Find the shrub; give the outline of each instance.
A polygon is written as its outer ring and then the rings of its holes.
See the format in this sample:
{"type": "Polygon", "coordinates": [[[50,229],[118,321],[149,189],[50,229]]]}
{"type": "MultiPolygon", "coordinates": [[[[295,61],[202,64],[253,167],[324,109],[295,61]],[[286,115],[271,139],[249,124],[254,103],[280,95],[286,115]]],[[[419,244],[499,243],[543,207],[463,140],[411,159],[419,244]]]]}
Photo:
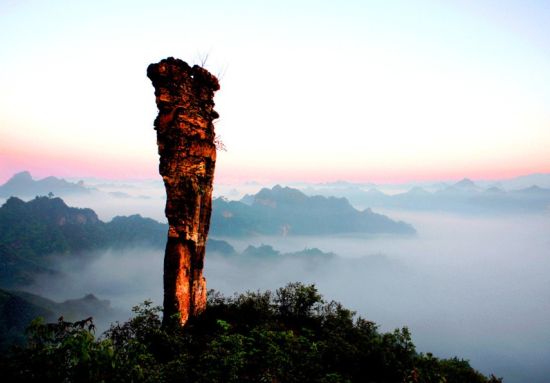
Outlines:
{"type": "Polygon", "coordinates": [[[94,338],[92,318],[71,324],[62,320],[53,325],[34,320],[30,328],[27,347],[13,349],[11,353],[2,357],[0,366],[4,374],[10,381],[101,382],[338,382],[412,382],[416,383],[447,382],[500,382],[496,377],[487,378],[473,369],[467,361],[456,358],[439,360],[432,355],[417,353],[408,329],[404,328],[388,333],[380,333],[374,323],[361,318],[355,318],[355,314],[338,303],[324,301],[315,286],[292,283],[273,292],[250,292],[232,297],[226,297],[211,291],[205,313],[189,321],[185,327],[161,327],[161,309],[147,302],[133,308],[135,316],[125,323],[116,323],[99,338],[94,338]]]}

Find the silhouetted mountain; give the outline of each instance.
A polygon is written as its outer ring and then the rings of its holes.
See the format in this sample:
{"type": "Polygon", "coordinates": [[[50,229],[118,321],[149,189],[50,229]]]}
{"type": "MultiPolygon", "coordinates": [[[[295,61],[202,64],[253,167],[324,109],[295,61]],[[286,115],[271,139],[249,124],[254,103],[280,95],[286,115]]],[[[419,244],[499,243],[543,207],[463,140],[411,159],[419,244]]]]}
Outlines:
{"type": "Polygon", "coordinates": [[[160,223],[150,218],[146,218],[138,214],[129,216],[119,216],[115,217],[109,222],[105,224],[107,230],[109,234],[108,239],[113,246],[118,247],[138,246],[143,245],[152,246],[156,248],[163,248],[166,243],[168,225],[160,223]]]}
{"type": "Polygon", "coordinates": [[[22,344],[25,339],[24,334],[25,330],[31,321],[37,317],[42,317],[48,320],[54,320],[55,315],[50,309],[33,304],[13,293],[4,290],[0,290],[0,351],[7,349],[11,344],[22,344]]]}
{"type": "Polygon", "coordinates": [[[454,184],[454,188],[456,188],[464,190],[478,190],[479,188],[473,181],[467,178],[465,178],[460,181],[454,184]]]}
{"type": "Polygon", "coordinates": [[[84,209],[70,208],[59,198],[38,197],[28,202],[12,197],[0,208],[0,285],[6,287],[10,287],[28,283],[32,280],[33,274],[40,273],[54,274],[56,272],[45,255],[54,254],[59,255],[94,250],[107,236],[104,225],[91,209],[84,209]]]}
{"type": "Polygon", "coordinates": [[[92,294],[88,294],[82,298],[69,300],[59,303],[53,301],[38,295],[20,291],[9,291],[0,289],[0,350],[6,349],[6,347],[12,344],[21,344],[24,340],[24,334],[25,330],[32,320],[38,317],[42,317],[46,321],[56,321],[61,317],[67,321],[74,321],[88,317],[92,317],[96,320],[101,321],[112,317],[113,311],[108,300],[100,300],[92,294]]]}
{"type": "Polygon", "coordinates": [[[387,201],[391,200],[391,196],[386,194],[375,188],[371,188],[366,191],[363,192],[364,194],[369,200],[375,202],[370,205],[373,206],[377,206],[383,205],[387,203],[387,201]]]}
{"type": "Polygon", "coordinates": [[[353,208],[345,198],[340,198],[317,196],[308,197],[299,190],[277,185],[271,189],[264,188],[257,193],[250,205],[236,201],[227,201],[221,198],[214,200],[211,227],[214,236],[239,236],[255,234],[274,235],[307,235],[353,233],[384,233],[411,234],[415,232],[412,226],[403,222],[396,222],[383,215],[374,213],[369,209],[359,211],[353,208]]]}
{"type": "Polygon", "coordinates": [[[435,192],[434,195],[439,197],[446,198],[450,199],[452,201],[457,198],[459,199],[472,196],[484,190],[478,186],[472,181],[470,179],[464,178],[464,179],[456,183],[435,192]]]}
{"type": "MultiPolygon", "coordinates": [[[[336,194],[350,199],[354,205],[376,208],[449,211],[463,213],[505,213],[542,212],[550,207],[550,189],[542,188],[535,185],[519,190],[506,191],[500,187],[494,186],[484,189],[467,178],[451,185],[443,185],[433,193],[418,187],[413,188],[407,192],[391,195],[386,194],[376,189],[363,190],[344,188],[330,190],[336,194]]],[[[325,189],[315,189],[310,187],[303,190],[312,195],[318,191],[325,193],[325,189]]]]}
{"type": "Polygon", "coordinates": [[[8,291],[13,294],[38,307],[45,309],[54,315],[44,319],[55,318],[56,320],[59,316],[63,316],[65,320],[71,321],[91,316],[101,319],[112,315],[112,309],[108,300],[101,300],[92,294],[88,294],[81,298],[75,299],[70,299],[59,303],[35,294],[22,291],[8,291]]]}
{"type": "Polygon", "coordinates": [[[60,260],[54,260],[49,255],[61,256],[61,259],[70,255],[81,255],[90,256],[94,251],[111,247],[123,247],[147,244],[153,246],[161,246],[161,238],[166,236],[166,226],[162,224],[136,216],[128,217],[117,217],[108,223],[101,222],[93,210],[68,207],[60,198],[37,197],[27,203],[13,196],[0,209],[0,285],[6,287],[20,286],[31,281],[36,273],[57,274],[55,263],[60,260]]]}
{"type": "Polygon", "coordinates": [[[538,197],[546,197],[550,195],[550,189],[545,189],[540,187],[536,185],[532,185],[532,186],[522,189],[514,191],[514,194],[519,195],[517,194],[522,195],[538,197]]]}
{"type": "Polygon", "coordinates": [[[532,185],[537,185],[543,188],[550,189],[550,173],[533,173],[535,174],[530,174],[516,177],[514,178],[501,181],[502,185],[509,190],[526,188],[532,185]]]}
{"type": "Polygon", "coordinates": [[[237,253],[233,246],[231,246],[228,242],[221,240],[217,240],[212,238],[208,238],[207,243],[206,253],[208,254],[213,253],[217,253],[225,256],[230,255],[236,255],[237,253]]]}
{"type": "Polygon", "coordinates": [[[374,184],[359,185],[351,183],[338,182],[337,184],[333,183],[325,184],[319,184],[318,187],[309,186],[303,189],[303,191],[306,195],[313,196],[319,195],[327,197],[344,197],[351,203],[355,205],[362,205],[361,201],[366,198],[370,200],[376,200],[382,204],[389,196],[379,191],[374,184]],[[364,188],[368,188],[366,192],[364,188]]]}
{"type": "Polygon", "coordinates": [[[246,194],[240,199],[240,203],[241,202],[247,205],[251,205],[253,204],[255,199],[255,195],[250,194],[246,194]]]}
{"type": "Polygon", "coordinates": [[[52,192],[55,195],[64,196],[80,194],[83,195],[89,194],[93,189],[86,188],[82,181],[76,183],[72,183],[65,180],[50,176],[40,180],[34,180],[28,171],[24,171],[14,175],[4,184],[0,186],[0,197],[9,197],[13,196],[22,197],[33,197],[39,195],[45,196],[52,192]]]}
{"type": "MultiPolygon", "coordinates": [[[[106,223],[101,221],[93,210],[69,207],[59,198],[37,197],[27,202],[12,196],[0,209],[0,286],[10,288],[31,284],[36,274],[44,274],[55,275],[60,273],[59,264],[65,260],[75,256],[82,260],[90,259],[100,251],[110,248],[121,248],[146,246],[161,249],[165,247],[168,225],[136,215],[126,217],[118,216],[106,223]]],[[[227,242],[210,239],[207,245],[208,250],[228,255],[236,252],[227,242]]]]}
{"type": "Polygon", "coordinates": [[[327,260],[331,258],[335,258],[337,254],[324,252],[317,248],[310,248],[295,252],[289,253],[282,253],[269,245],[254,246],[250,245],[239,255],[242,258],[252,259],[264,261],[279,260],[287,258],[299,258],[318,261],[321,260],[327,260]]]}

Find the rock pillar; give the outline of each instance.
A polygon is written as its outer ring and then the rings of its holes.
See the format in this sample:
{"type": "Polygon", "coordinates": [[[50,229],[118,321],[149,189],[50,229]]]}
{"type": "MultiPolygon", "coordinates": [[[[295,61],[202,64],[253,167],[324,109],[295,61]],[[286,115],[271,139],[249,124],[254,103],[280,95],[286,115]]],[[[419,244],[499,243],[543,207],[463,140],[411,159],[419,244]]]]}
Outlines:
{"type": "Polygon", "coordinates": [[[170,57],[148,67],[147,75],[151,80],[155,89],[156,103],[159,111],[154,123],[160,159],[159,170],[165,185],[167,196],[165,212],[169,223],[169,228],[164,263],[164,313],[163,324],[178,322],[183,326],[191,316],[197,315],[206,308],[206,281],[202,274],[205,254],[205,249],[211,214],[213,180],[216,156],[215,135],[213,121],[220,116],[214,111],[213,97],[219,86],[217,78],[204,69],[196,65],[191,67],[184,61],[170,57]]]}

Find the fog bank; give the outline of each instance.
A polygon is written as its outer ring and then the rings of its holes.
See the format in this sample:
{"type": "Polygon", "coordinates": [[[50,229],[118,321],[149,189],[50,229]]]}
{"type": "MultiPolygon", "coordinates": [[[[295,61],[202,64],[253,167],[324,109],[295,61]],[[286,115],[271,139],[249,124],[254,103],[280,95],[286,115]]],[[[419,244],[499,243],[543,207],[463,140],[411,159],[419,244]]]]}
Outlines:
{"type": "MultiPolygon", "coordinates": [[[[550,281],[550,215],[533,215],[486,218],[457,216],[447,214],[413,213],[391,211],[392,216],[413,223],[419,234],[414,237],[381,236],[281,237],[257,237],[238,240],[227,239],[239,252],[249,245],[268,244],[283,252],[291,252],[313,247],[340,255],[329,259],[291,258],[263,260],[209,253],[206,259],[205,272],[209,287],[230,295],[237,291],[278,288],[289,282],[315,283],[327,300],[336,300],[377,324],[385,331],[408,325],[419,351],[429,351],[441,357],[457,356],[470,360],[472,365],[483,372],[505,377],[505,382],[545,382],[550,373],[550,281]]],[[[78,297],[91,292],[128,312],[130,307],[147,299],[162,304],[162,250],[129,249],[122,251],[107,251],[86,266],[68,262],[64,271],[67,277],[44,281],[34,288],[34,292],[59,300],[78,297]]]]}
{"type": "Polygon", "coordinates": [[[332,262],[313,269],[294,264],[282,264],[259,269],[254,266],[231,267],[211,259],[206,265],[210,286],[228,292],[236,289],[273,288],[293,279],[315,283],[326,298],[338,300],[387,330],[406,325],[411,329],[419,351],[431,351],[440,356],[458,356],[471,360],[472,365],[486,373],[492,372],[505,377],[505,382],[546,382],[550,371],[550,305],[550,215],[520,215],[490,219],[427,213],[423,214],[391,211],[388,215],[412,223],[419,232],[416,238],[378,236],[361,238],[350,236],[315,238],[259,238],[230,242],[238,248],[243,248],[246,242],[270,244],[281,250],[291,251],[313,246],[348,257],[347,261],[332,262]],[[383,262],[372,262],[372,258],[358,259],[373,254],[384,254],[383,262]]]}

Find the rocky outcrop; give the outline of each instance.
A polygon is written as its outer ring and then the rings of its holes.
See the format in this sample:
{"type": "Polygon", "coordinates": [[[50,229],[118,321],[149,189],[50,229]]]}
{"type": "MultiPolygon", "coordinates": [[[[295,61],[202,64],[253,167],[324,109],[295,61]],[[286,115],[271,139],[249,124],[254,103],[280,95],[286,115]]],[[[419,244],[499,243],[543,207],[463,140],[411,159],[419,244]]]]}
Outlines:
{"type": "Polygon", "coordinates": [[[169,223],[168,239],[166,247],[164,266],[164,324],[177,320],[181,324],[185,324],[190,316],[194,316],[204,310],[206,303],[206,281],[202,274],[204,261],[205,249],[212,207],[212,188],[216,155],[215,136],[213,120],[219,117],[214,110],[213,94],[219,89],[218,79],[206,70],[196,65],[192,67],[180,59],[168,58],[148,67],[147,74],[155,88],[156,102],[159,112],[154,124],[157,134],[158,149],[160,157],[159,171],[164,180],[167,196],[165,212],[169,223]]]}

